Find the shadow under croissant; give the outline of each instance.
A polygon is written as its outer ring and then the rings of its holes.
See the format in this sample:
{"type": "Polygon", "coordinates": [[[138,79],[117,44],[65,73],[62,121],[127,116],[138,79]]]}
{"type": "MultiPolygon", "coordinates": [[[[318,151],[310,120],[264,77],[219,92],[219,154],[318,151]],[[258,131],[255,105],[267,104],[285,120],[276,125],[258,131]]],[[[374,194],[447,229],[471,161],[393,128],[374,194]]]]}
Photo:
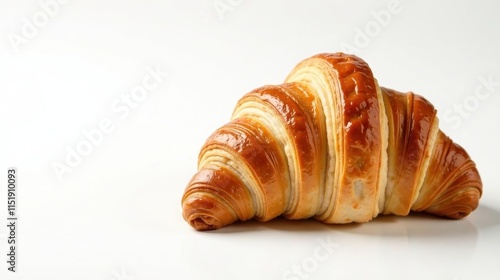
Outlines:
{"type": "Polygon", "coordinates": [[[457,220],[443,218],[424,213],[412,213],[404,217],[392,215],[382,215],[367,223],[356,223],[331,225],[322,223],[313,219],[299,220],[290,220],[280,217],[267,222],[260,222],[253,220],[238,222],[218,230],[204,232],[218,238],[225,238],[227,234],[266,235],[266,240],[284,248],[290,248],[290,255],[295,252],[288,246],[299,239],[308,242],[315,240],[329,240],[337,244],[327,266],[333,269],[343,264],[344,259],[360,258],[361,250],[364,259],[369,259],[382,266],[386,264],[383,260],[388,261],[399,267],[406,267],[410,269],[416,265],[423,267],[434,267],[439,263],[439,270],[444,273],[451,271],[455,271],[457,267],[467,266],[475,255],[480,230],[500,225],[500,212],[486,205],[480,205],[475,211],[465,218],[457,220]]]}
{"type": "Polygon", "coordinates": [[[492,227],[500,225],[500,211],[499,211],[484,204],[480,204],[474,213],[465,218],[472,222],[475,226],[475,227],[479,229],[483,229],[492,227]]]}
{"type": "Polygon", "coordinates": [[[330,225],[322,223],[314,219],[296,220],[289,220],[282,217],[278,217],[272,220],[265,222],[261,222],[254,220],[236,222],[230,226],[219,229],[215,231],[209,231],[206,233],[218,234],[273,230],[278,231],[303,232],[318,232],[331,231],[362,235],[373,235],[380,234],[386,236],[401,236],[401,227],[405,228],[405,234],[415,237],[438,237],[449,238],[454,236],[471,237],[477,236],[478,229],[500,225],[500,212],[494,209],[484,205],[479,205],[475,212],[465,218],[458,220],[444,218],[425,213],[412,213],[406,217],[402,217],[393,215],[385,215],[377,217],[368,223],[357,223],[330,225]]]}

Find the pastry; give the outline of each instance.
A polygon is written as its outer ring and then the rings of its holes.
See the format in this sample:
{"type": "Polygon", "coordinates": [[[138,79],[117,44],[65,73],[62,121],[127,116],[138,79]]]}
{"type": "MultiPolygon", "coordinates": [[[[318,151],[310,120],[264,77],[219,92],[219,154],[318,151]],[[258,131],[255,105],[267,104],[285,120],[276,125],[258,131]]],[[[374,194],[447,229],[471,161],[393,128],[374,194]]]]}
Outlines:
{"type": "Polygon", "coordinates": [[[411,92],[403,93],[379,86],[366,62],[356,56],[342,53],[324,53],[305,59],[296,66],[282,84],[264,86],[253,90],[242,97],[236,105],[230,122],[215,131],[204,144],[199,155],[198,171],[189,182],[182,198],[183,218],[197,230],[218,229],[239,220],[267,221],[281,215],[289,219],[302,219],[313,218],[328,224],[360,223],[369,221],[380,214],[408,215],[411,211],[428,213],[454,219],[463,218],[477,208],[482,192],[482,183],[475,165],[464,149],[449,138],[439,129],[436,111],[432,104],[421,96],[411,92]]]}

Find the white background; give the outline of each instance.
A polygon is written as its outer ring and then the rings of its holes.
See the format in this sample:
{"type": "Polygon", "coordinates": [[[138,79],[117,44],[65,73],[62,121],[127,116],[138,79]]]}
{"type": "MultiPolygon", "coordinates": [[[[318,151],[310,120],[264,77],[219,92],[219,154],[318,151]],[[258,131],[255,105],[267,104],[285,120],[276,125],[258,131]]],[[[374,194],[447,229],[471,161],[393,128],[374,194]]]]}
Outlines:
{"type": "Polygon", "coordinates": [[[216,279],[498,279],[500,258],[500,173],[498,169],[500,134],[500,22],[498,1],[402,1],[391,4],[387,1],[247,1],[243,0],[163,1],[40,1],[0,1],[0,213],[0,279],[85,279],[89,280],[216,279]],[[195,232],[181,217],[180,200],[186,184],[195,172],[199,149],[210,133],[227,122],[238,99],[252,89],[267,84],[280,84],[298,61],[318,53],[346,50],[346,46],[368,62],[381,85],[403,91],[413,91],[426,97],[438,108],[441,129],[465,148],[476,162],[484,183],[484,192],[478,209],[462,221],[452,221],[417,215],[406,217],[380,217],[364,225],[327,226],[314,221],[289,221],[278,219],[268,223],[246,222],[211,232],[195,232]],[[18,273],[7,272],[6,181],[7,167],[18,167],[18,273]],[[112,128],[79,160],[73,159],[59,178],[53,165],[67,165],[67,155],[87,141],[83,131],[94,131],[105,120],[112,128]],[[132,108],[126,107],[121,98],[126,98],[150,75],[147,68],[169,73],[132,108]]]}

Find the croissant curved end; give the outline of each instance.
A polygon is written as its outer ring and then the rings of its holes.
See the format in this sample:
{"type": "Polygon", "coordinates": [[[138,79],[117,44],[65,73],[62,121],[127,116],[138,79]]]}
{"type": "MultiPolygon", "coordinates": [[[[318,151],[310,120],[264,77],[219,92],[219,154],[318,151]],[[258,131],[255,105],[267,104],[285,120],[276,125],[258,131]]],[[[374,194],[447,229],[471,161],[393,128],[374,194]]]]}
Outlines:
{"type": "Polygon", "coordinates": [[[422,189],[422,194],[413,205],[413,211],[424,211],[434,215],[452,219],[460,219],[467,216],[478,207],[480,199],[482,195],[482,182],[478,171],[474,163],[470,158],[466,151],[462,147],[440,132],[433,157],[428,175],[425,179],[422,189]]]}
{"type": "Polygon", "coordinates": [[[471,187],[466,190],[456,199],[446,204],[439,204],[429,207],[425,212],[439,216],[451,219],[461,219],[466,217],[473,211],[477,208],[479,204],[479,200],[481,195],[477,188],[471,187]]]}
{"type": "Polygon", "coordinates": [[[183,215],[185,220],[194,228],[201,231],[218,229],[232,222],[231,219],[227,219],[230,216],[226,209],[224,209],[216,199],[210,197],[194,195],[184,200],[183,205],[183,209],[189,209],[191,210],[184,211],[183,215]],[[226,218],[226,221],[222,220],[226,218]]]}
{"type": "Polygon", "coordinates": [[[306,219],[312,217],[324,223],[335,224],[354,222],[367,222],[381,214],[406,216],[411,212],[424,212],[451,219],[462,219],[477,208],[482,194],[482,182],[475,164],[464,149],[449,138],[439,128],[437,111],[431,103],[420,95],[411,92],[403,93],[379,86],[367,63],[358,57],[342,53],[316,54],[300,62],[290,73],[282,84],[266,86],[252,90],[240,99],[229,122],[215,131],[204,144],[198,157],[198,171],[187,185],[181,202],[183,218],[194,228],[201,231],[218,229],[240,220],[268,221],[280,215],[290,219],[306,219]]]}
{"type": "Polygon", "coordinates": [[[222,223],[218,220],[211,216],[204,215],[198,214],[199,215],[194,215],[190,217],[187,219],[190,225],[197,230],[203,231],[206,230],[213,230],[218,229],[222,227],[222,223]]]}

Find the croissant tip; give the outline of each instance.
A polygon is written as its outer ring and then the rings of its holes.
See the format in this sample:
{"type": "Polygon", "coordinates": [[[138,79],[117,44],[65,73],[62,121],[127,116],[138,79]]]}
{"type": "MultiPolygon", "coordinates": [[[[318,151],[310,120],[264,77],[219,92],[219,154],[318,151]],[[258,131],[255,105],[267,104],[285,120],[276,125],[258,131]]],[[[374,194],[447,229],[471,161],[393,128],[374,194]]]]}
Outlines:
{"type": "Polygon", "coordinates": [[[471,213],[470,212],[466,212],[463,211],[459,212],[453,213],[447,216],[447,218],[456,220],[465,218],[467,216],[471,213]]]}
{"type": "Polygon", "coordinates": [[[213,217],[205,215],[200,215],[195,217],[191,217],[189,220],[189,224],[195,229],[199,231],[203,231],[214,230],[219,228],[222,226],[220,221],[219,221],[213,217]]]}

